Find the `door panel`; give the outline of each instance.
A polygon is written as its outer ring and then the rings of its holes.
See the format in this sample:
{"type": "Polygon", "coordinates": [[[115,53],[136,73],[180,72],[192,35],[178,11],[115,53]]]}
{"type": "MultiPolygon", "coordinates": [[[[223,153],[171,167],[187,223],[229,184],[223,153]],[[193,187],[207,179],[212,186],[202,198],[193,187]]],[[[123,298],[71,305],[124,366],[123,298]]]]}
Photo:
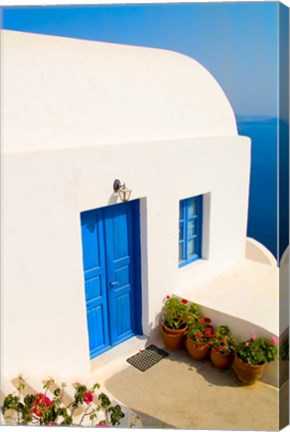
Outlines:
{"type": "Polygon", "coordinates": [[[90,349],[91,358],[131,337],[141,328],[140,303],[140,271],[139,250],[140,246],[139,221],[139,201],[134,201],[81,213],[85,286],[90,349]]]}
{"type": "Polygon", "coordinates": [[[104,317],[105,313],[103,305],[100,304],[95,306],[87,308],[87,316],[89,332],[89,342],[90,354],[91,358],[104,351],[108,345],[108,337],[107,329],[104,325],[106,321],[105,322],[104,317]]]}
{"type": "Polygon", "coordinates": [[[124,204],[110,207],[106,209],[105,223],[107,252],[107,266],[109,286],[109,291],[108,293],[111,323],[110,327],[111,343],[115,345],[126,339],[134,334],[134,320],[131,313],[132,295],[131,277],[132,271],[133,252],[130,247],[130,239],[133,235],[133,230],[129,222],[129,213],[132,212],[132,205],[124,204]]]}
{"type": "Polygon", "coordinates": [[[104,251],[104,240],[103,223],[98,212],[94,211],[89,211],[81,214],[83,250],[83,259],[87,313],[90,351],[91,357],[96,355],[101,352],[109,346],[109,340],[108,317],[106,287],[105,262],[104,251]]]}

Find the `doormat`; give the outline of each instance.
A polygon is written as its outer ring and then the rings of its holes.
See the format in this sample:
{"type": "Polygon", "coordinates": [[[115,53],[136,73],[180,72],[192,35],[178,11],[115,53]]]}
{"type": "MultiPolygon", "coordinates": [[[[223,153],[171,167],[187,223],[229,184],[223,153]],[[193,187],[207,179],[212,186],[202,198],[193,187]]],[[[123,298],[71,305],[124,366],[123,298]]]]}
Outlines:
{"type": "Polygon", "coordinates": [[[169,355],[169,353],[165,351],[154,345],[150,345],[144,350],[138,353],[127,359],[127,362],[139,370],[143,372],[153,366],[161,360],[169,355]]]}

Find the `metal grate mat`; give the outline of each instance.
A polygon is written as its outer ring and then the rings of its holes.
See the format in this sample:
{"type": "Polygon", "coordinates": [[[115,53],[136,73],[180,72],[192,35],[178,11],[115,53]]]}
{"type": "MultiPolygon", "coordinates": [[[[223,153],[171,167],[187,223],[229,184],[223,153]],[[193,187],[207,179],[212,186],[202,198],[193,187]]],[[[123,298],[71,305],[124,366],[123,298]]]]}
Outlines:
{"type": "Polygon", "coordinates": [[[161,360],[169,355],[169,353],[158,347],[154,345],[150,345],[144,350],[134,355],[127,359],[127,362],[139,370],[143,372],[147,370],[153,366],[161,360]]]}

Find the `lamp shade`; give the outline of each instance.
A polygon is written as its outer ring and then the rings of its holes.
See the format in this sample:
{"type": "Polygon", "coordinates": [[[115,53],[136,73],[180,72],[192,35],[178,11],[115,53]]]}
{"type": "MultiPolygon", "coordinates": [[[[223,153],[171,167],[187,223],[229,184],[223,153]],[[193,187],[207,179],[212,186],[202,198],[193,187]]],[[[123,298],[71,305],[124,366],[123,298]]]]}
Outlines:
{"type": "Polygon", "coordinates": [[[124,182],[123,186],[120,181],[121,180],[116,179],[114,182],[113,187],[115,193],[118,193],[119,197],[122,202],[125,202],[129,200],[131,195],[131,193],[132,191],[127,188],[124,182]]]}
{"type": "Polygon", "coordinates": [[[131,193],[132,191],[127,188],[124,183],[118,191],[119,196],[121,200],[121,201],[125,202],[129,200],[131,195],[131,193]]]}

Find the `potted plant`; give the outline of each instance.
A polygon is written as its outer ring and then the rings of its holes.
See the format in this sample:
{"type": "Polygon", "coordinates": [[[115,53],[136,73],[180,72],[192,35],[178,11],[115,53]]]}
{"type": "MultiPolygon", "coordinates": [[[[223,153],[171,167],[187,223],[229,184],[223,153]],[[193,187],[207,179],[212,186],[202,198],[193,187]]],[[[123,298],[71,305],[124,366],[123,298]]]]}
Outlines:
{"type": "Polygon", "coordinates": [[[187,350],[191,357],[197,360],[203,360],[207,358],[209,354],[210,348],[210,342],[213,337],[215,337],[214,328],[210,325],[211,321],[210,318],[205,317],[200,319],[196,323],[190,324],[188,329],[186,341],[186,346],[187,350]]]}
{"type": "Polygon", "coordinates": [[[230,330],[228,326],[222,325],[215,329],[215,337],[212,338],[210,342],[211,348],[210,353],[210,357],[211,361],[215,367],[223,369],[228,368],[231,366],[234,357],[234,353],[236,346],[236,339],[230,334],[230,330]]]}
{"type": "Polygon", "coordinates": [[[190,307],[188,300],[184,299],[180,299],[176,297],[172,297],[168,295],[166,297],[162,312],[163,318],[162,328],[163,340],[166,347],[172,351],[174,351],[182,348],[183,339],[188,327],[187,323],[187,319],[190,307]]]}
{"type": "Polygon", "coordinates": [[[274,361],[277,356],[277,350],[276,345],[277,341],[275,337],[270,340],[267,338],[256,338],[256,335],[252,335],[251,338],[245,341],[241,341],[237,344],[233,367],[235,374],[240,381],[246,384],[251,384],[257,381],[263,374],[265,366],[268,363],[274,361]]]}

